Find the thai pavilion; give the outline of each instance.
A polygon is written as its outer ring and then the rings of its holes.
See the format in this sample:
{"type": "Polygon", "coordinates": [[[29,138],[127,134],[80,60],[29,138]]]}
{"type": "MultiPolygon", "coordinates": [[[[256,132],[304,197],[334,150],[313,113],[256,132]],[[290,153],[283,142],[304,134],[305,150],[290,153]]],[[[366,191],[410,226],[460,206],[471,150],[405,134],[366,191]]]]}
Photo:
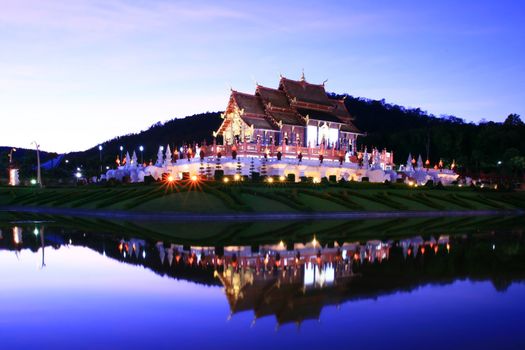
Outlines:
{"type": "Polygon", "coordinates": [[[158,180],[166,173],[173,179],[189,177],[213,179],[215,171],[219,170],[227,177],[240,178],[258,173],[263,177],[294,178],[296,182],[303,178],[311,178],[314,183],[326,178],[343,179],[347,181],[394,182],[402,176],[409,181],[423,185],[430,180],[448,185],[458,177],[453,171],[425,169],[421,161],[414,165],[409,161],[400,174],[394,170],[393,152],[385,149],[356,150],[357,137],[364,134],[353,124],[353,118],[346,108],[344,99],[333,99],[327,95],[324,84],[313,84],[306,81],[303,74],[300,80],[292,80],[281,76],[277,90],[257,84],[253,95],[232,90],[219,129],[213,132],[214,140],[213,145],[199,144],[188,145],[172,151],[170,145],[160,146],[155,164],[138,164],[136,154],[126,156],[128,162],[108,171],[104,178],[121,180],[127,175],[131,182],[141,182],[149,175],[158,180]]]}
{"type": "MultiPolygon", "coordinates": [[[[222,116],[224,120],[215,135],[222,136],[224,145],[241,144],[245,142],[264,146],[275,145],[343,150],[354,153],[356,146],[356,139],[361,133],[352,122],[353,118],[346,109],[343,99],[330,99],[325,90],[324,84],[312,84],[305,81],[304,74],[299,81],[292,80],[281,77],[278,89],[257,85],[254,94],[247,94],[232,90],[226,110],[222,116]]],[[[283,152],[286,158],[288,152],[283,152]]]]}

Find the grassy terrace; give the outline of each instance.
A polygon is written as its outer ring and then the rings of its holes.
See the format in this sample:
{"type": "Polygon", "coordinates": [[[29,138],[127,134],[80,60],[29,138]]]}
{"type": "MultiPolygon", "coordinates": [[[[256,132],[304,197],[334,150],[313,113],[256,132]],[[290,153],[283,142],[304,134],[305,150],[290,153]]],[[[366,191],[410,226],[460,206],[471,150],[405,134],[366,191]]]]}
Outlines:
{"type": "Polygon", "coordinates": [[[394,185],[359,183],[334,184],[256,183],[232,182],[227,183],[179,181],[170,186],[163,184],[132,184],[109,187],[95,186],[52,188],[0,187],[0,206],[20,206],[97,209],[104,210],[121,210],[147,212],[224,213],[312,212],[373,211],[494,210],[525,209],[525,192],[500,192],[489,190],[480,191],[467,188],[410,188],[404,185],[394,185]]]}

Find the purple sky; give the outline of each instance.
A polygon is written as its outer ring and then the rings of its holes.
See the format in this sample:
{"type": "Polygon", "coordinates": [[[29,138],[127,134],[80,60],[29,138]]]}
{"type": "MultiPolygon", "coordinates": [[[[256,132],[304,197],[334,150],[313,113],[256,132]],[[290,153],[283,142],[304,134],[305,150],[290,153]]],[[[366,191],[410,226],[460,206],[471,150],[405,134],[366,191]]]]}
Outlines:
{"type": "Polygon", "coordinates": [[[522,19],[525,5],[515,1],[448,1],[432,2],[410,1],[324,1],[320,2],[244,1],[79,1],[0,0],[0,144],[27,147],[36,139],[45,150],[61,152],[88,148],[115,136],[145,129],[153,123],[200,112],[224,110],[231,86],[240,91],[253,92],[255,81],[268,86],[277,86],[280,73],[291,78],[299,78],[303,67],[308,81],[319,83],[328,78],[327,90],[388,101],[411,107],[420,107],[436,115],[451,114],[476,122],[482,119],[501,121],[510,113],[525,115],[525,23],[522,19]]]}

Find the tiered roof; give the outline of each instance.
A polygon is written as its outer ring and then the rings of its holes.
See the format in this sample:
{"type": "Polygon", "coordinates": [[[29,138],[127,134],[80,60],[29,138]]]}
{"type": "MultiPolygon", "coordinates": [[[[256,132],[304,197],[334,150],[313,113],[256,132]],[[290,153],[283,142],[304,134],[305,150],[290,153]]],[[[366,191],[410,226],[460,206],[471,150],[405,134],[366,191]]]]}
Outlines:
{"type": "MultiPolygon", "coordinates": [[[[310,84],[303,78],[299,81],[292,80],[281,77],[278,90],[258,85],[254,95],[242,93],[232,90],[227,112],[237,108],[242,111],[241,118],[249,125],[259,129],[278,130],[280,125],[305,126],[308,119],[330,122],[341,124],[341,131],[360,133],[353,123],[352,118],[345,106],[344,99],[336,100],[328,98],[323,84],[310,84]]],[[[227,122],[221,128],[227,127],[227,122]]]]}

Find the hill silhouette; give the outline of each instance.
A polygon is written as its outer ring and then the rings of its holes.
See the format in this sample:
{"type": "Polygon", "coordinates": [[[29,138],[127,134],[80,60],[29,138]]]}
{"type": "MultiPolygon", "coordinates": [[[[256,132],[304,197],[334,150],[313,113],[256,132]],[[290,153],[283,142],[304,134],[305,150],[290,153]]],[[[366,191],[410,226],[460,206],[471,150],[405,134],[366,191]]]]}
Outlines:
{"type": "MultiPolygon", "coordinates": [[[[394,151],[395,160],[397,164],[405,163],[409,153],[416,157],[420,153],[425,160],[427,155],[432,165],[441,159],[446,165],[455,160],[462,172],[472,175],[483,171],[514,177],[522,177],[525,166],[525,125],[521,120],[519,115],[512,114],[502,123],[495,122],[467,123],[461,119],[450,115],[437,117],[417,108],[409,108],[387,103],[383,100],[374,100],[346,95],[328,94],[332,98],[345,98],[345,103],[349,111],[355,118],[355,125],[367,135],[359,138],[358,146],[361,149],[375,147],[394,151]]],[[[207,112],[169,121],[164,123],[156,123],[146,130],[136,133],[116,137],[103,143],[102,160],[103,167],[115,165],[116,156],[121,154],[120,147],[124,149],[123,153],[136,151],[139,161],[155,160],[159,145],[169,145],[173,148],[188,143],[212,142],[212,131],[217,130],[222,121],[219,112],[207,112]],[[138,146],[143,146],[144,150],[142,156],[138,146]]],[[[54,169],[44,171],[44,176],[51,178],[71,178],[77,167],[81,167],[86,175],[94,175],[98,173],[100,163],[98,145],[81,152],[74,152],[66,154],[60,166],[54,169]]],[[[24,151],[15,153],[15,158],[22,167],[22,174],[34,173],[35,152],[24,151]]],[[[0,148],[1,159],[0,166],[5,169],[7,165],[7,157],[10,147],[0,148]]],[[[41,152],[42,162],[52,159],[58,154],[41,152]]]]}

